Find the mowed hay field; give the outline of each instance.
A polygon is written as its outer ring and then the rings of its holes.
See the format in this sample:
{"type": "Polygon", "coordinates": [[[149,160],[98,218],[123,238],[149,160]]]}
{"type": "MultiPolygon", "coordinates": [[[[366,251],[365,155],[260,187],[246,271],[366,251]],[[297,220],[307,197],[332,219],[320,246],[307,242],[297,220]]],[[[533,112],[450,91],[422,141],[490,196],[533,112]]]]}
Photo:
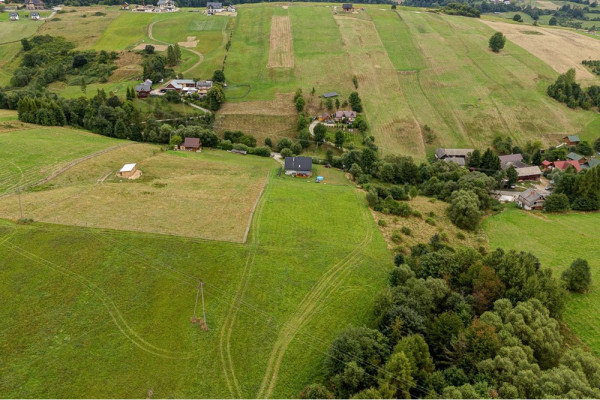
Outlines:
{"type": "MultiPolygon", "coordinates": [[[[18,186],[27,187],[60,170],[73,161],[107,149],[123,145],[125,141],[110,138],[75,129],[56,127],[39,127],[18,123],[5,130],[0,126],[0,176],[0,195],[16,190],[18,186]]],[[[0,114],[0,118],[14,118],[14,113],[6,111],[0,114]]],[[[3,212],[9,211],[3,208],[3,212]]]]}
{"type": "MultiPolygon", "coordinates": [[[[272,397],[296,397],[302,388],[319,377],[326,350],[336,335],[350,323],[360,325],[368,322],[373,292],[384,286],[392,259],[368,212],[364,196],[348,185],[320,185],[287,177],[277,178],[274,169],[253,219],[247,245],[150,234],[36,223],[23,226],[0,220],[0,299],[3,304],[0,316],[7,326],[0,333],[2,388],[6,397],[147,397],[150,389],[156,397],[197,398],[257,397],[258,393],[272,397]],[[203,280],[209,331],[203,332],[191,322],[199,279],[203,280]]],[[[214,220],[222,220],[222,214],[213,214],[214,220]]]]}
{"type": "MultiPolygon", "coordinates": [[[[22,194],[21,201],[27,217],[35,220],[68,225],[75,225],[148,232],[226,241],[243,242],[252,210],[262,188],[268,171],[274,166],[273,160],[256,157],[242,157],[224,152],[207,150],[201,154],[162,152],[158,146],[142,144],[133,144],[98,156],[77,165],[36,190],[22,194]],[[123,164],[135,162],[144,175],[136,181],[118,178],[116,174],[123,164]]],[[[0,217],[9,218],[18,214],[18,205],[12,196],[0,200],[0,217]]]]}
{"type": "Polygon", "coordinates": [[[289,16],[273,16],[272,19],[270,37],[269,58],[267,66],[269,68],[293,68],[294,64],[294,58],[293,49],[290,20],[289,16]]]}
{"type": "Polygon", "coordinates": [[[557,278],[576,258],[584,258],[589,262],[592,272],[592,288],[587,294],[569,294],[563,318],[567,325],[596,355],[600,357],[600,314],[596,311],[600,300],[600,249],[598,245],[597,228],[600,223],[600,213],[571,213],[564,215],[551,215],[527,212],[514,208],[509,208],[502,213],[485,219],[483,223],[483,228],[488,236],[491,250],[498,247],[530,252],[540,259],[543,268],[551,268],[557,278]]]}
{"type": "Polygon", "coordinates": [[[547,28],[528,26],[521,26],[514,24],[481,19],[481,21],[497,31],[503,32],[510,41],[525,49],[552,67],[560,73],[564,73],[571,68],[575,68],[578,80],[598,82],[598,77],[580,63],[583,60],[600,58],[600,40],[580,34],[570,30],[554,28],[547,28]]]}

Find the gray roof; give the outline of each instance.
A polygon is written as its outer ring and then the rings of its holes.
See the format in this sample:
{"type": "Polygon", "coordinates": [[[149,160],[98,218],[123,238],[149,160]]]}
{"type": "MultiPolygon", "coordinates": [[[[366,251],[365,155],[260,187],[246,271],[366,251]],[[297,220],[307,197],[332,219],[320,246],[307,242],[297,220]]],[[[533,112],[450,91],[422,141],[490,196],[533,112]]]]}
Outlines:
{"type": "Polygon", "coordinates": [[[599,165],[600,165],[600,160],[596,158],[592,158],[587,161],[587,164],[589,168],[593,168],[599,165]]]}
{"type": "Polygon", "coordinates": [[[325,93],[324,93],[322,97],[327,98],[333,97],[337,97],[338,95],[338,93],[336,92],[327,92],[325,93]]]}
{"type": "Polygon", "coordinates": [[[18,13],[14,12],[10,12],[10,14],[9,14],[11,17],[16,16],[18,16],[18,13]]]}
{"type": "Polygon", "coordinates": [[[196,87],[203,88],[212,88],[213,84],[213,82],[209,80],[205,80],[207,81],[197,81],[196,83],[196,87]]]}
{"type": "Polygon", "coordinates": [[[518,162],[523,160],[522,154],[515,154],[503,155],[499,156],[499,158],[501,163],[501,167],[503,170],[508,168],[510,165],[514,165],[515,162],[518,162]]]}
{"type": "Polygon", "coordinates": [[[349,9],[353,8],[352,3],[344,3],[342,7],[344,9],[349,9]]]}
{"type": "Polygon", "coordinates": [[[355,111],[337,111],[335,115],[335,118],[356,118],[357,114],[355,111]]]}
{"type": "Polygon", "coordinates": [[[221,9],[222,7],[222,3],[218,2],[207,2],[206,7],[208,8],[217,9],[221,9]]]}
{"type": "Polygon", "coordinates": [[[441,159],[449,157],[466,157],[466,156],[474,151],[474,149],[456,149],[438,148],[435,153],[436,158],[441,159]]]}
{"type": "Polygon", "coordinates": [[[446,157],[448,158],[444,158],[443,161],[448,162],[453,162],[461,166],[465,166],[465,158],[461,157],[446,157]]]}
{"type": "Polygon", "coordinates": [[[527,189],[519,195],[520,200],[532,205],[536,202],[544,199],[544,195],[536,190],[534,189],[527,189]]]}
{"type": "Polygon", "coordinates": [[[580,139],[578,135],[570,135],[565,137],[571,142],[580,142],[580,139]]]}
{"type": "Polygon", "coordinates": [[[536,176],[541,176],[541,171],[539,167],[537,166],[526,166],[528,167],[516,168],[516,171],[519,177],[536,176]]]}
{"type": "Polygon", "coordinates": [[[307,172],[312,170],[312,158],[308,157],[285,157],[285,170],[288,171],[307,171],[307,172]]]}
{"type": "Polygon", "coordinates": [[[151,91],[152,87],[152,82],[151,80],[147,80],[142,83],[135,86],[135,90],[136,92],[143,91],[151,91]]]}
{"type": "Polygon", "coordinates": [[[583,156],[573,152],[570,152],[566,157],[571,160],[579,161],[585,157],[583,156]]]}
{"type": "Polygon", "coordinates": [[[32,11],[30,14],[31,17],[38,16],[39,16],[39,12],[32,11]]]}

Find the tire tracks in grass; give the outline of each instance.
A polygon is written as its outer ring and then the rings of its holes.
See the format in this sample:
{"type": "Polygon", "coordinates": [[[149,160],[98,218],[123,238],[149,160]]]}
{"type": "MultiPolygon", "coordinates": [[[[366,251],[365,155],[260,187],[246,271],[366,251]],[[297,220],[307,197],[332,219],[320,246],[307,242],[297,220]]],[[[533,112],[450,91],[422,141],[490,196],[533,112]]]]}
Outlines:
{"type": "Polygon", "coordinates": [[[232,397],[243,398],[239,382],[235,374],[235,367],[231,352],[231,338],[236,321],[241,302],[245,294],[248,287],[256,253],[260,244],[260,223],[266,202],[272,187],[271,181],[271,172],[269,172],[267,179],[265,188],[256,210],[251,224],[252,228],[250,239],[249,250],[243,270],[241,278],[237,286],[219,336],[219,349],[226,383],[232,397]]]}
{"type": "MultiPolygon", "coordinates": [[[[203,54],[195,50],[188,48],[184,47],[184,49],[194,54],[198,57],[198,61],[191,67],[180,73],[184,75],[198,66],[204,61],[204,57],[203,54]]],[[[171,45],[170,43],[154,38],[153,33],[153,27],[156,23],[161,21],[154,21],[148,25],[148,29],[147,34],[150,39],[157,42],[162,43],[166,45],[171,45]]]]}
{"type": "Polygon", "coordinates": [[[277,382],[279,370],[284,356],[289,346],[299,331],[324,305],[324,300],[328,299],[338,288],[353,269],[352,267],[361,257],[361,252],[370,242],[373,236],[373,230],[367,218],[367,212],[363,209],[362,216],[366,229],[365,237],[361,241],[350,253],[337,263],[332,266],[313,286],[311,290],[301,302],[295,314],[291,316],[280,331],[269,358],[266,372],[256,397],[261,398],[270,398],[277,382]]]}
{"type": "Polygon", "coordinates": [[[119,309],[112,299],[99,287],[84,276],[58,264],[36,255],[18,246],[6,244],[4,240],[0,245],[33,262],[55,271],[74,280],[92,292],[100,300],[121,333],[134,345],[144,351],[158,357],[170,359],[189,359],[194,357],[200,350],[188,352],[178,352],[156,346],[143,339],[127,322],[119,309]]]}

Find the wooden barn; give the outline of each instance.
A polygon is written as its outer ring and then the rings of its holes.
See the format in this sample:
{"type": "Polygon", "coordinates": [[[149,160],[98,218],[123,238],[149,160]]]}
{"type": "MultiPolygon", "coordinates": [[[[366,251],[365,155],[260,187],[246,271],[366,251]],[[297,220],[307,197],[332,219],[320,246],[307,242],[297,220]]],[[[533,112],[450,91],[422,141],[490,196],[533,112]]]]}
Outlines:
{"type": "Polygon", "coordinates": [[[118,174],[119,177],[125,178],[129,178],[133,176],[136,172],[137,170],[137,164],[135,163],[131,163],[129,164],[125,164],[120,170],[118,174]]]}
{"type": "Polygon", "coordinates": [[[186,137],[183,143],[179,146],[180,150],[190,151],[194,151],[196,152],[201,151],[201,143],[199,138],[190,138],[186,137]]]}

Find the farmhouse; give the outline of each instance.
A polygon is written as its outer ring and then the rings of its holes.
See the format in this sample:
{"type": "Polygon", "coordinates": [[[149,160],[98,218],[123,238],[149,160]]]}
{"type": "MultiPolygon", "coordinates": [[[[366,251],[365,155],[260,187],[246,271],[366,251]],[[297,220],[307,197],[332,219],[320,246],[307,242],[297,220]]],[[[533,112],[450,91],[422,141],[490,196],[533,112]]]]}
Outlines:
{"type": "Polygon", "coordinates": [[[538,210],[542,209],[545,199],[545,195],[538,191],[534,189],[527,189],[527,190],[518,195],[516,202],[518,206],[526,210],[532,210],[536,209],[538,210]]]}
{"type": "Polygon", "coordinates": [[[34,11],[30,13],[30,19],[33,20],[38,20],[40,19],[40,15],[39,12],[34,11]]]}
{"type": "Polygon", "coordinates": [[[323,113],[325,114],[322,114],[317,117],[318,121],[323,122],[329,122],[331,119],[331,115],[327,113],[323,113]]]}
{"type": "Polygon", "coordinates": [[[121,10],[129,10],[130,8],[129,3],[125,2],[124,2],[121,7],[121,10]]]}
{"type": "Polygon", "coordinates": [[[235,13],[236,11],[236,9],[231,5],[229,7],[228,5],[226,9],[228,12],[235,13]]]}
{"type": "Polygon", "coordinates": [[[569,146],[575,146],[580,143],[580,139],[578,135],[571,135],[569,136],[565,136],[563,139],[564,143],[569,146]]]}
{"type": "Polygon", "coordinates": [[[180,150],[190,151],[194,151],[196,152],[201,151],[201,143],[199,138],[190,138],[186,137],[183,143],[179,146],[180,150]]]}
{"type": "Polygon", "coordinates": [[[310,177],[312,173],[312,158],[308,157],[286,157],[284,165],[285,173],[287,175],[305,177],[310,177]]]}
{"type": "Polygon", "coordinates": [[[571,166],[575,168],[577,172],[581,172],[581,166],[578,161],[568,160],[566,161],[555,161],[553,162],[551,167],[556,168],[562,171],[564,171],[571,166]]]}
{"type": "Polygon", "coordinates": [[[26,0],[25,4],[27,10],[42,10],[46,7],[44,7],[44,2],[41,0],[26,0]]]}
{"type": "Polygon", "coordinates": [[[130,164],[125,164],[120,170],[118,174],[119,177],[128,178],[132,177],[135,173],[137,170],[137,164],[135,163],[128,163],[130,164]]]}
{"type": "Polygon", "coordinates": [[[11,12],[9,15],[11,21],[18,21],[19,19],[19,14],[15,12],[11,12]]]}
{"type": "Polygon", "coordinates": [[[352,12],[354,10],[353,5],[352,3],[344,3],[342,6],[343,11],[348,12],[352,12]]]}
{"type": "Polygon", "coordinates": [[[206,4],[207,10],[207,14],[210,15],[217,13],[219,13],[223,11],[223,7],[222,3],[218,2],[207,2],[206,4]]]}
{"type": "Polygon", "coordinates": [[[456,149],[438,148],[435,152],[435,156],[437,160],[441,160],[450,161],[454,162],[462,166],[464,166],[466,162],[466,158],[469,154],[473,152],[473,149],[456,149]]]}
{"type": "Polygon", "coordinates": [[[339,96],[337,92],[327,92],[325,93],[324,93],[322,97],[325,98],[331,98],[339,96]]]}
{"type": "Polygon", "coordinates": [[[150,93],[152,89],[152,84],[154,83],[150,80],[148,79],[142,83],[135,86],[135,90],[137,94],[138,98],[147,98],[150,93]]]}
{"type": "Polygon", "coordinates": [[[341,122],[345,120],[350,123],[352,123],[355,119],[357,115],[358,114],[354,111],[337,111],[335,115],[335,119],[337,122],[341,122]]]}
{"type": "Polygon", "coordinates": [[[522,167],[526,167],[528,165],[524,163],[523,162],[523,158],[521,154],[512,154],[508,155],[504,155],[500,156],[499,157],[501,165],[501,169],[504,170],[508,169],[511,165],[515,167],[516,168],[522,167]]]}
{"type": "Polygon", "coordinates": [[[515,169],[518,175],[518,181],[522,181],[539,180],[542,174],[540,168],[537,166],[528,166],[524,167],[516,168],[515,169]]]}
{"type": "Polygon", "coordinates": [[[157,5],[159,9],[160,12],[168,12],[175,11],[176,6],[173,0],[158,0],[157,5]]]}
{"type": "Polygon", "coordinates": [[[197,81],[196,84],[197,92],[201,97],[205,96],[208,92],[213,86],[213,81],[207,80],[203,81],[197,81]]]}
{"type": "Polygon", "coordinates": [[[586,162],[586,158],[583,156],[573,152],[571,152],[565,157],[569,160],[577,161],[580,164],[585,164],[586,162]]]}
{"type": "Polygon", "coordinates": [[[175,91],[180,92],[185,88],[193,88],[196,86],[196,82],[194,80],[188,79],[175,79],[171,81],[170,81],[168,85],[164,88],[167,90],[177,90],[175,91]]]}

